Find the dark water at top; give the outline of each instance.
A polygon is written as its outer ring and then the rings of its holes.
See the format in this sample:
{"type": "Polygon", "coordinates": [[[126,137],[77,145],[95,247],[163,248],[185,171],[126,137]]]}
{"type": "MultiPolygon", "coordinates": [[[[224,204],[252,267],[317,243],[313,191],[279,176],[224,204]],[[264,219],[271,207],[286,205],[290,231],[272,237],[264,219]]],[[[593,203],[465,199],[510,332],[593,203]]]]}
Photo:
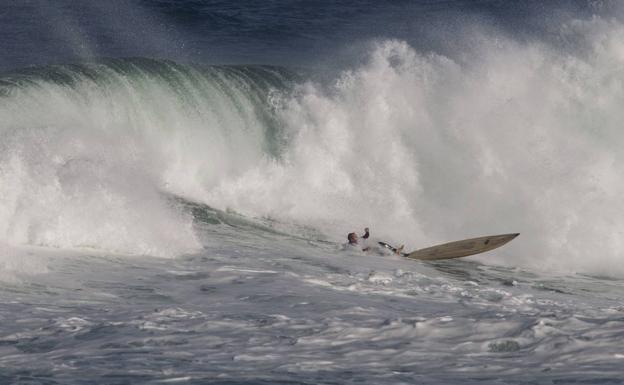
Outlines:
{"type": "Polygon", "coordinates": [[[25,66],[72,62],[100,57],[127,57],[138,56],[207,63],[256,63],[306,66],[337,61],[359,45],[373,38],[400,38],[419,48],[450,52],[458,50],[458,37],[463,34],[462,27],[469,24],[487,25],[520,38],[530,38],[535,35],[557,34],[548,27],[558,17],[612,12],[613,4],[609,2],[581,0],[543,1],[533,0],[511,1],[492,0],[342,1],[238,1],[198,0],[60,1],[26,0],[5,2],[0,7],[0,69],[20,68],[25,66]]]}

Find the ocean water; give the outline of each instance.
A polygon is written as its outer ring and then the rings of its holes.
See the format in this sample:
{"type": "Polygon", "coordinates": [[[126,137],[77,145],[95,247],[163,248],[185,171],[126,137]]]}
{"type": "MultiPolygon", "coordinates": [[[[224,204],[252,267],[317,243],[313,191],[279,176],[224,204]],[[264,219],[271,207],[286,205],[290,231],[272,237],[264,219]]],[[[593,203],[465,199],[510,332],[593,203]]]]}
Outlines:
{"type": "Polygon", "coordinates": [[[621,4],[609,1],[347,1],[243,2],[146,0],[95,2],[25,0],[0,6],[0,384],[624,384],[624,264],[623,184],[624,22],[621,4]],[[344,247],[347,233],[371,227],[371,243],[382,240],[411,250],[474,236],[521,232],[512,243],[486,254],[441,262],[419,262],[376,251],[366,253],[344,247]]]}

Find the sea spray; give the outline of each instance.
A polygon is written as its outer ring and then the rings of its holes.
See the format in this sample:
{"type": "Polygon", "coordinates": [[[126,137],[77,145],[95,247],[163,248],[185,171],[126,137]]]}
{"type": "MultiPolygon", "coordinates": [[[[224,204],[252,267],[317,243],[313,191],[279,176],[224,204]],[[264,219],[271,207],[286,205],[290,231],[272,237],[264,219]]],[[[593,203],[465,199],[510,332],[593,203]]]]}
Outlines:
{"type": "Polygon", "coordinates": [[[562,52],[542,43],[522,43],[498,37],[473,48],[472,61],[461,63],[433,53],[420,53],[402,41],[384,41],[374,44],[365,66],[346,71],[329,87],[311,83],[303,84],[280,112],[286,126],[295,133],[282,162],[265,161],[239,177],[225,179],[205,200],[253,215],[264,215],[301,222],[331,231],[337,240],[344,234],[366,225],[372,227],[377,236],[415,248],[466,237],[514,231],[523,233],[508,249],[487,258],[491,262],[564,272],[623,273],[619,259],[624,246],[621,240],[624,224],[617,214],[623,210],[617,166],[622,138],[618,125],[622,120],[621,106],[624,97],[622,62],[617,38],[622,32],[622,25],[597,21],[570,25],[589,42],[583,51],[562,52]]]}

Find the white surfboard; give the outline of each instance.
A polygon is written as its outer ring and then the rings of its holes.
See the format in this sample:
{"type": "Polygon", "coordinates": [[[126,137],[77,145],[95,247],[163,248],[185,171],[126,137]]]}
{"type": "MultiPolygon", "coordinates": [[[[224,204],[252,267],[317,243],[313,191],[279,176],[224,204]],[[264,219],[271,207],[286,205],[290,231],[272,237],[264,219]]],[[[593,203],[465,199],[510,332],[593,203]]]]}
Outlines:
{"type": "Polygon", "coordinates": [[[440,260],[458,258],[481,253],[486,252],[499,247],[509,242],[519,235],[519,233],[486,236],[451,242],[417,250],[410,253],[402,253],[403,246],[396,248],[384,242],[377,242],[382,246],[391,250],[395,253],[411,259],[428,260],[440,260]]]}
{"type": "Polygon", "coordinates": [[[504,245],[518,236],[520,233],[510,233],[512,234],[493,235],[451,242],[430,247],[403,254],[406,258],[422,260],[440,260],[458,258],[486,252],[504,245]]]}

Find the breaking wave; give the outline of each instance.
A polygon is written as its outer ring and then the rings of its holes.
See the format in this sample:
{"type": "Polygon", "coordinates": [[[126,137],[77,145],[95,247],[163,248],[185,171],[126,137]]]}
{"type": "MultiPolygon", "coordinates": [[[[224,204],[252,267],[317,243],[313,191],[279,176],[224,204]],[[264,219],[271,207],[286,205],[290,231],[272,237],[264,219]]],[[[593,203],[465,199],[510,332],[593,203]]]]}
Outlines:
{"type": "Polygon", "coordinates": [[[337,240],[359,227],[370,226],[377,236],[415,248],[437,242],[493,233],[522,232],[521,237],[489,261],[562,271],[621,274],[624,270],[619,262],[624,250],[620,168],[624,93],[624,28],[619,22],[596,19],[566,23],[562,33],[579,43],[565,49],[547,44],[484,36],[462,59],[418,51],[402,41],[389,40],[372,43],[364,64],[342,72],[330,85],[303,81],[287,70],[273,67],[194,66],[140,59],[47,68],[3,76],[0,88],[0,196],[0,241],[64,247],[94,247],[118,252],[169,256],[192,251],[200,247],[193,230],[191,215],[167,198],[172,195],[247,215],[313,227],[337,240]]]}

